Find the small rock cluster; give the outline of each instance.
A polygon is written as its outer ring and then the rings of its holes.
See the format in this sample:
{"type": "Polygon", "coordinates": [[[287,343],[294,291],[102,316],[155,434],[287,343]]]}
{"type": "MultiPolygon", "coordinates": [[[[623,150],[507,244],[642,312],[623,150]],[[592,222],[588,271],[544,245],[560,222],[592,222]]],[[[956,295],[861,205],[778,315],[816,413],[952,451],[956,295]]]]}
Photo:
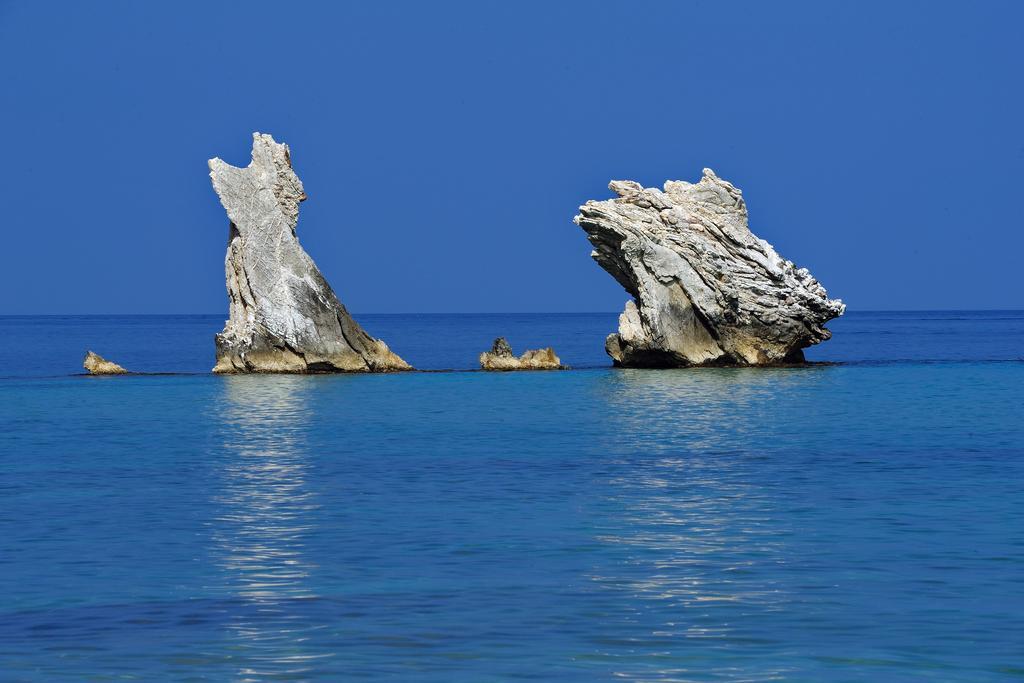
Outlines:
{"type": "Polygon", "coordinates": [[[90,350],[86,355],[83,362],[83,366],[90,374],[97,375],[114,375],[129,374],[129,371],[117,364],[107,360],[90,350]]]}
{"type": "Polygon", "coordinates": [[[532,370],[548,370],[563,369],[560,360],[551,347],[525,351],[521,356],[517,357],[513,354],[511,347],[506,338],[498,337],[494,342],[490,351],[481,353],[479,358],[481,369],[491,371],[532,370]]]}

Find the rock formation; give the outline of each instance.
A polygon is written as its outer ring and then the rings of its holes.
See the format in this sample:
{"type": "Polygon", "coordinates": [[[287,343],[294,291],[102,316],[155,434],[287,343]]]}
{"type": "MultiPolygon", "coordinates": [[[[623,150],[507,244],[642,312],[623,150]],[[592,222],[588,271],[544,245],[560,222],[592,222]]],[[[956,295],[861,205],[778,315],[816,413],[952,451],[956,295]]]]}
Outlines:
{"type": "Polygon", "coordinates": [[[769,365],[804,361],[802,349],[830,338],[830,332],[822,326],[845,311],[842,301],[828,299],[825,289],[805,270],[780,257],[771,245],[749,231],[747,210],[740,191],[705,168],[700,182],[667,181],[663,189],[645,188],[633,181],[612,181],[609,187],[619,198],[603,201],[587,201],[575,218],[595,248],[591,256],[632,295],[619,319],[619,331],[608,336],[605,349],[619,367],[672,367],[698,365],[769,365]]]}
{"type": "Polygon", "coordinates": [[[412,369],[408,364],[390,350],[384,342],[368,335],[352,318],[311,259],[301,247],[295,232],[300,203],[307,198],[300,180],[292,169],[288,146],[275,142],[270,135],[253,133],[252,162],[245,168],[234,167],[217,158],[209,161],[213,186],[231,221],[225,266],[231,313],[223,331],[216,336],[217,362],[213,372],[380,372],[412,369]]]}
{"type": "Polygon", "coordinates": [[[90,374],[97,375],[107,375],[130,374],[127,370],[121,366],[105,359],[92,351],[88,351],[83,362],[83,366],[90,374]]]}
{"type": "Polygon", "coordinates": [[[507,340],[503,337],[498,337],[494,342],[490,351],[481,353],[479,358],[481,369],[502,371],[513,370],[539,370],[562,369],[560,360],[551,347],[525,351],[519,358],[515,357],[507,340]]]}

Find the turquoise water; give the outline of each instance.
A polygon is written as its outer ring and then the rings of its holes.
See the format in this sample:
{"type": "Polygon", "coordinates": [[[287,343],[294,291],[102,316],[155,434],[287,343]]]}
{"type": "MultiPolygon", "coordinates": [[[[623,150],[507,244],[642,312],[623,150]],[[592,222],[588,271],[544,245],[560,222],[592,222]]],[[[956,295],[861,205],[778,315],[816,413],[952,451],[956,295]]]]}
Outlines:
{"type": "Polygon", "coordinates": [[[211,376],[212,338],[222,316],[0,318],[0,680],[312,680],[492,681],[526,679],[578,681],[1003,681],[1024,677],[1024,312],[851,314],[831,325],[837,336],[808,355],[838,364],[787,369],[613,370],[600,347],[616,316],[359,316],[367,328],[420,368],[466,368],[496,334],[507,334],[515,347],[551,343],[577,371],[558,373],[449,372],[375,376],[211,376]],[[96,378],[75,375],[87,346],[135,370],[189,374],[96,378]]]}

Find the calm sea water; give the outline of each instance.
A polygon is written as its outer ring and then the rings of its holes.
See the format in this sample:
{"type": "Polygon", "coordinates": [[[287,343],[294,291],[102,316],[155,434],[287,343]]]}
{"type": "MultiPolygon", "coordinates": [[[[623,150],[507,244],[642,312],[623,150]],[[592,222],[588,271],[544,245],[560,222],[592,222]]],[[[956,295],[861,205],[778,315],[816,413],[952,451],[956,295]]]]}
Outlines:
{"type": "Polygon", "coordinates": [[[426,373],[376,376],[211,376],[213,335],[223,316],[0,317],[0,681],[117,680],[687,681],[1002,681],[1024,677],[1024,312],[850,313],[831,325],[836,337],[808,355],[839,364],[787,369],[612,370],[601,347],[616,315],[358,316],[367,328],[421,368],[468,368],[496,334],[507,334],[516,349],[550,343],[576,371],[559,373],[426,373]],[[189,374],[94,378],[76,375],[87,347],[139,371],[189,374]]]}

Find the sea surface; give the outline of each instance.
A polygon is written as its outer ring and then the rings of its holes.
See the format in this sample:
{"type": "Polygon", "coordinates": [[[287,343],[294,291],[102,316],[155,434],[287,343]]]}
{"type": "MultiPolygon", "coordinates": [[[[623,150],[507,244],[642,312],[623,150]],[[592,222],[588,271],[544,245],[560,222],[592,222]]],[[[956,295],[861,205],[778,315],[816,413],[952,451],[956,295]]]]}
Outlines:
{"type": "Polygon", "coordinates": [[[617,315],[357,315],[362,324],[417,367],[454,372],[331,376],[212,376],[213,338],[225,316],[0,317],[0,681],[265,681],[286,680],[505,681],[1003,681],[1024,679],[1024,312],[851,313],[830,325],[836,337],[807,353],[818,365],[780,369],[616,370],[601,347],[617,315]],[[505,374],[466,371],[500,333],[518,350],[551,344],[574,371],[505,374]],[[89,378],[78,373],[87,348],[137,371],[166,374],[89,378]]]}

